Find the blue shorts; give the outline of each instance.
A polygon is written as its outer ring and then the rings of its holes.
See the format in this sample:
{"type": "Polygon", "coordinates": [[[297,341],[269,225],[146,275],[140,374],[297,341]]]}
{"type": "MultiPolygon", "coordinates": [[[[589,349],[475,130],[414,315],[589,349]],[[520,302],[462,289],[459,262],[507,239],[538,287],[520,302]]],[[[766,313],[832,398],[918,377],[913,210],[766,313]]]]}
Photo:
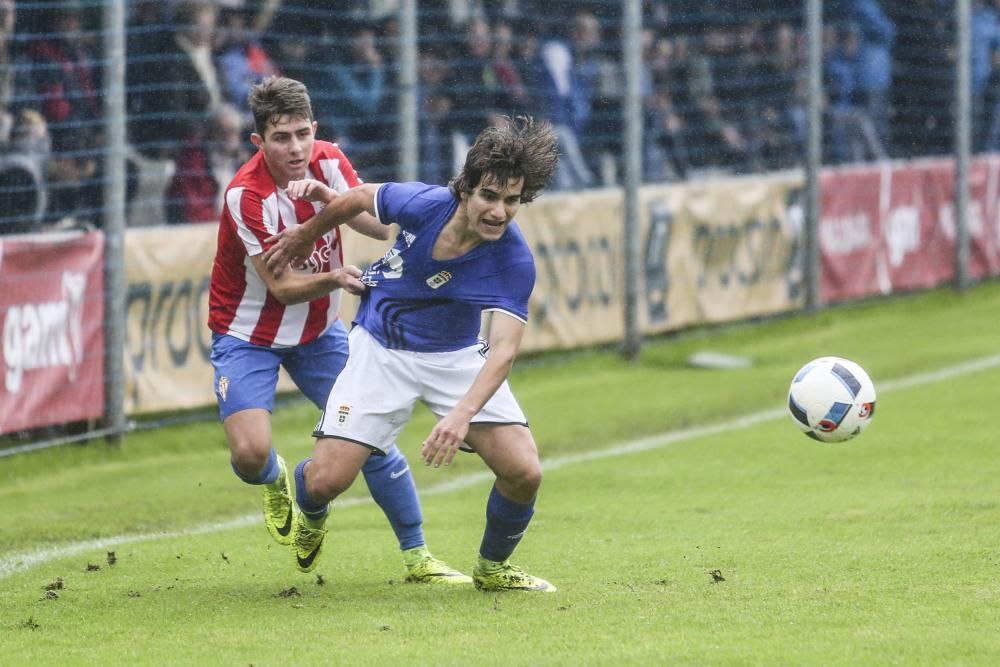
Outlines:
{"type": "Polygon", "coordinates": [[[211,360],[214,370],[214,388],[219,407],[220,419],[224,420],[233,413],[246,409],[261,408],[273,412],[275,393],[279,377],[279,366],[283,366],[297,387],[320,409],[324,409],[332,386],[345,365],[348,357],[347,331],[341,321],[337,320],[328,330],[315,340],[306,345],[286,348],[273,348],[256,345],[228,335],[212,333],[211,360]]]}

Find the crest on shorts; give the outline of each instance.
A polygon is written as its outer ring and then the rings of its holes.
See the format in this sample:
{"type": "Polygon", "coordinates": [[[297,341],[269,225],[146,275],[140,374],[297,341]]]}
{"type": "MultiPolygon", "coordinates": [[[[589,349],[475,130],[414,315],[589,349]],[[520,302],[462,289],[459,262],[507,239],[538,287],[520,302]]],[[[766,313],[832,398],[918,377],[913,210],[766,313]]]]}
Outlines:
{"type": "Polygon", "coordinates": [[[337,420],[338,426],[342,427],[346,427],[349,419],[351,409],[350,405],[340,405],[337,412],[337,420]]]}
{"type": "Polygon", "coordinates": [[[452,274],[448,271],[440,271],[427,279],[425,283],[433,289],[437,289],[444,285],[452,278],[452,274]]]}
{"type": "Polygon", "coordinates": [[[218,392],[222,400],[225,401],[227,397],[229,382],[228,378],[225,376],[220,376],[218,383],[218,392]]]}

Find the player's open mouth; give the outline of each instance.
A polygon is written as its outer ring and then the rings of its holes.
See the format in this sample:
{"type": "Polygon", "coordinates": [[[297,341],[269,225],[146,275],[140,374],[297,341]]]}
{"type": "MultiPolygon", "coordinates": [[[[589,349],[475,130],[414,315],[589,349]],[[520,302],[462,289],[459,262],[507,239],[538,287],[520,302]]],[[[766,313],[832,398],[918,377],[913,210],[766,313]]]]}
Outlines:
{"type": "Polygon", "coordinates": [[[490,227],[497,228],[497,229],[502,228],[506,221],[493,222],[495,221],[482,220],[483,224],[490,227]]]}

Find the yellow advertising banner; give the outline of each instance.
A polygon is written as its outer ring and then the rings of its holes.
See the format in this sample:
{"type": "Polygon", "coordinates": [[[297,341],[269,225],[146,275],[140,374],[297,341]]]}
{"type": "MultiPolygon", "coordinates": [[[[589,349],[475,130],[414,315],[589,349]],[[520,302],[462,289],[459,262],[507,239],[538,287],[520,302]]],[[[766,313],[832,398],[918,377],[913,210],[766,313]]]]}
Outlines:
{"type": "Polygon", "coordinates": [[[618,340],[624,336],[623,287],[625,283],[624,264],[623,204],[620,191],[597,190],[568,194],[562,193],[547,195],[519,210],[518,223],[531,247],[536,266],[536,282],[529,309],[529,322],[522,345],[524,351],[571,348],[618,340]]]}
{"type": "Polygon", "coordinates": [[[125,409],[128,415],[205,406],[214,403],[213,372],[209,361],[211,333],[207,326],[209,279],[216,246],[217,225],[198,225],[128,228],[125,237],[125,256],[127,284],[126,308],[127,324],[125,349],[126,389],[125,409]]]}
{"type": "Polygon", "coordinates": [[[693,325],[734,321],[786,311],[801,305],[804,300],[802,239],[803,221],[801,179],[789,174],[776,176],[718,180],[667,187],[649,187],[642,191],[643,260],[640,293],[646,299],[640,310],[643,333],[663,332],[693,325]]]}

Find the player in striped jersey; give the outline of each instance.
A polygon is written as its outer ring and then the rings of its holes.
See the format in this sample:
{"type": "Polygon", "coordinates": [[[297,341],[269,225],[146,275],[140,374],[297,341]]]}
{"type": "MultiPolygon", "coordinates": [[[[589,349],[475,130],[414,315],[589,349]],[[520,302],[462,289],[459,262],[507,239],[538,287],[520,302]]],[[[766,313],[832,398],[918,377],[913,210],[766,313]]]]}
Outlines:
{"type": "MultiPolygon", "coordinates": [[[[427,465],[448,465],[459,448],[475,451],[497,476],[486,507],[486,525],[472,579],[483,590],[556,591],[553,585],[508,562],[532,517],[542,474],[537,448],[524,415],[506,381],[523,337],[536,272],[530,250],[513,217],[521,204],[532,200],[551,178],[559,159],[552,125],[525,119],[510,120],[482,132],[469,152],[463,170],[448,188],[420,183],[364,184],[336,198],[307,223],[276,233],[264,259],[273,270],[282,270],[292,258],[306,257],[315,240],[365,212],[401,228],[394,246],[360,278],[367,285],[350,338],[350,357],[335,385],[316,430],[314,455],[296,466],[296,500],[301,511],[293,529],[293,549],[299,564],[314,561],[323,544],[329,502],[348,489],[372,452],[388,453],[419,399],[440,418],[420,449],[427,465]],[[488,341],[478,340],[482,313],[491,315],[488,341]]],[[[312,181],[290,182],[287,192],[298,200],[315,198],[312,181]]]]}
{"type": "MultiPolygon", "coordinates": [[[[268,237],[306,221],[340,193],[362,183],[348,159],[335,144],[314,139],[316,127],[307,90],[299,81],[272,76],[253,88],[249,99],[256,130],[250,138],[259,151],[239,170],[226,191],[210,285],[209,325],[213,333],[211,355],[220,414],[229,445],[233,470],[242,481],[263,486],[265,525],[279,543],[289,545],[294,517],[289,475],[272,442],[271,419],[279,368],[283,366],[295,383],[318,407],[325,407],[330,389],[348,359],[347,331],[338,318],[341,289],[357,295],[365,291],[358,268],[344,265],[340,233],[337,228],[317,237],[306,257],[285,271],[272,272],[262,260],[268,237]],[[291,180],[310,183],[314,202],[290,198],[285,189],[291,180]]],[[[372,495],[383,510],[398,538],[410,581],[453,583],[468,583],[472,580],[432,556],[425,545],[421,508],[406,458],[392,443],[383,456],[370,456],[361,468],[372,495]]],[[[353,216],[346,224],[361,233],[387,241],[389,230],[368,214],[353,216]]]]}

